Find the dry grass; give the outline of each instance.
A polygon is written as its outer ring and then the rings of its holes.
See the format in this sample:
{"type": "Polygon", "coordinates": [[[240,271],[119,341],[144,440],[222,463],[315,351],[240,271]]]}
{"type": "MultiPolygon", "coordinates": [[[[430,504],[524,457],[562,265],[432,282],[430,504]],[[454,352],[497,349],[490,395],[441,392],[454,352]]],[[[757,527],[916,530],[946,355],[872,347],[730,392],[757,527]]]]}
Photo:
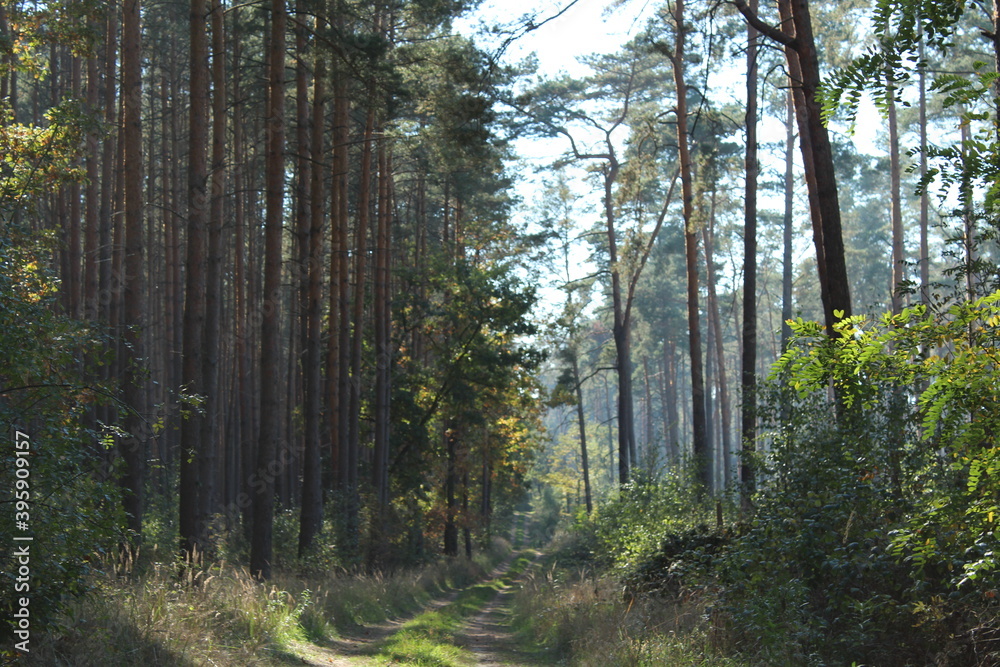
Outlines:
{"type": "Polygon", "coordinates": [[[584,570],[572,576],[558,576],[550,570],[528,576],[514,603],[515,626],[521,637],[546,649],[553,657],[578,667],[648,666],[669,667],[690,667],[699,666],[738,667],[741,663],[719,655],[709,637],[705,621],[706,605],[695,598],[671,601],[651,598],[625,599],[620,586],[609,577],[595,578],[584,570]]]}
{"type": "Polygon", "coordinates": [[[482,578],[510,547],[498,542],[490,552],[472,563],[461,559],[389,574],[301,578],[293,573],[278,573],[271,582],[262,585],[254,581],[245,570],[222,563],[204,569],[157,564],[141,577],[120,576],[111,565],[93,579],[95,593],[70,603],[65,613],[32,640],[31,651],[19,664],[55,666],[106,667],[144,665],[222,665],[241,666],[287,664],[287,648],[295,641],[332,639],[342,630],[414,612],[431,598],[482,578]]]}

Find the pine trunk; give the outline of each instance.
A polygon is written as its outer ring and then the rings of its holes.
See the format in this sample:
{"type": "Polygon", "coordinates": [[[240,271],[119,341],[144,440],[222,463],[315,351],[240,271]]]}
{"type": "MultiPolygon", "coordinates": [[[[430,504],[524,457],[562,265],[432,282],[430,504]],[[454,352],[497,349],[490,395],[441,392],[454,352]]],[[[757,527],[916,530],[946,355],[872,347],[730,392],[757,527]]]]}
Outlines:
{"type": "Polygon", "coordinates": [[[280,419],[281,370],[280,336],[282,252],[282,227],[284,195],[284,157],[285,47],[286,9],[284,0],[272,0],[268,87],[268,109],[265,128],[266,150],[265,179],[265,215],[264,280],[261,324],[260,399],[260,424],[253,498],[253,521],[251,533],[250,572],[258,580],[267,580],[271,577],[275,477],[283,472],[284,456],[281,462],[277,460],[280,419]]]}

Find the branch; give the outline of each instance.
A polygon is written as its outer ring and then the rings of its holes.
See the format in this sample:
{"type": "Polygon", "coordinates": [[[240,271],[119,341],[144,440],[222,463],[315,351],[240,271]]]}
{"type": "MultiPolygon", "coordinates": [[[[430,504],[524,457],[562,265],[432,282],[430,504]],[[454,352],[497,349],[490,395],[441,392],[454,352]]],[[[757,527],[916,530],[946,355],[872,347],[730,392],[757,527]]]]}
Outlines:
{"type": "Polygon", "coordinates": [[[744,0],[731,0],[736,9],[741,13],[750,25],[764,35],[777,42],[787,47],[798,50],[798,42],[796,38],[790,36],[778,28],[767,23],[762,20],[749,8],[744,0]]]}
{"type": "Polygon", "coordinates": [[[629,283],[627,293],[624,320],[628,321],[638,281],[642,271],[650,255],[656,239],[664,221],[671,201],[680,172],[679,168],[675,171],[662,208],[642,255],[638,266],[633,273],[629,283]]]}

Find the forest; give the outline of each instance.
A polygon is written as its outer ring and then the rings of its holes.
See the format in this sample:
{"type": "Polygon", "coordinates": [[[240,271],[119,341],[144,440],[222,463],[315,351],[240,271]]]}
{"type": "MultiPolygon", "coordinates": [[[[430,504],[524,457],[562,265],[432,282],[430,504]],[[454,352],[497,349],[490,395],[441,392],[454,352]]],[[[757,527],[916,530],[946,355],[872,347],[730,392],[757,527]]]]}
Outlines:
{"type": "Polygon", "coordinates": [[[616,50],[581,54],[572,70],[549,71],[516,48],[535,33],[580,40],[556,27],[588,0],[499,9],[482,0],[0,0],[0,663],[43,665],[431,665],[998,666],[1000,655],[1000,3],[953,0],[675,0],[603,2],[605,17],[627,18],[634,27],[616,50]]]}

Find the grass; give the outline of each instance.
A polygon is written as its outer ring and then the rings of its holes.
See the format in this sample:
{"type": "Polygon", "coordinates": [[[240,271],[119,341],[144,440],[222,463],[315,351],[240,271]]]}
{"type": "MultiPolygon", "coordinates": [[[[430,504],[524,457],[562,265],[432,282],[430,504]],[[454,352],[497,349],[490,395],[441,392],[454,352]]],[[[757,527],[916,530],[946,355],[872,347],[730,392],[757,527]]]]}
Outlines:
{"type": "Polygon", "coordinates": [[[475,660],[470,652],[455,645],[458,634],[468,618],[482,610],[502,588],[508,586],[530,566],[532,559],[520,555],[502,577],[467,587],[459,593],[455,600],[439,609],[423,612],[404,624],[398,632],[389,637],[378,647],[377,658],[383,664],[402,663],[432,667],[458,667],[475,664],[475,660]]]}
{"type": "Polygon", "coordinates": [[[631,600],[623,598],[620,584],[610,576],[595,577],[586,571],[571,573],[561,571],[550,561],[547,565],[528,574],[512,603],[513,626],[520,640],[548,653],[554,659],[575,667],[743,667],[748,664],[724,655],[716,649],[707,617],[707,603],[698,599],[668,600],[649,598],[631,600]]]}
{"type": "Polygon", "coordinates": [[[22,665],[126,666],[141,665],[282,665],[294,660],[291,646],[304,640],[319,643],[361,626],[416,612],[431,599],[481,580],[509,551],[509,545],[498,539],[491,550],[472,561],[454,559],[411,570],[350,576],[300,576],[294,572],[278,572],[266,586],[255,582],[244,569],[220,563],[209,567],[183,570],[172,564],[154,564],[141,576],[121,577],[110,564],[92,578],[93,593],[70,603],[65,612],[45,629],[32,636],[31,653],[19,660],[22,665]]]}

